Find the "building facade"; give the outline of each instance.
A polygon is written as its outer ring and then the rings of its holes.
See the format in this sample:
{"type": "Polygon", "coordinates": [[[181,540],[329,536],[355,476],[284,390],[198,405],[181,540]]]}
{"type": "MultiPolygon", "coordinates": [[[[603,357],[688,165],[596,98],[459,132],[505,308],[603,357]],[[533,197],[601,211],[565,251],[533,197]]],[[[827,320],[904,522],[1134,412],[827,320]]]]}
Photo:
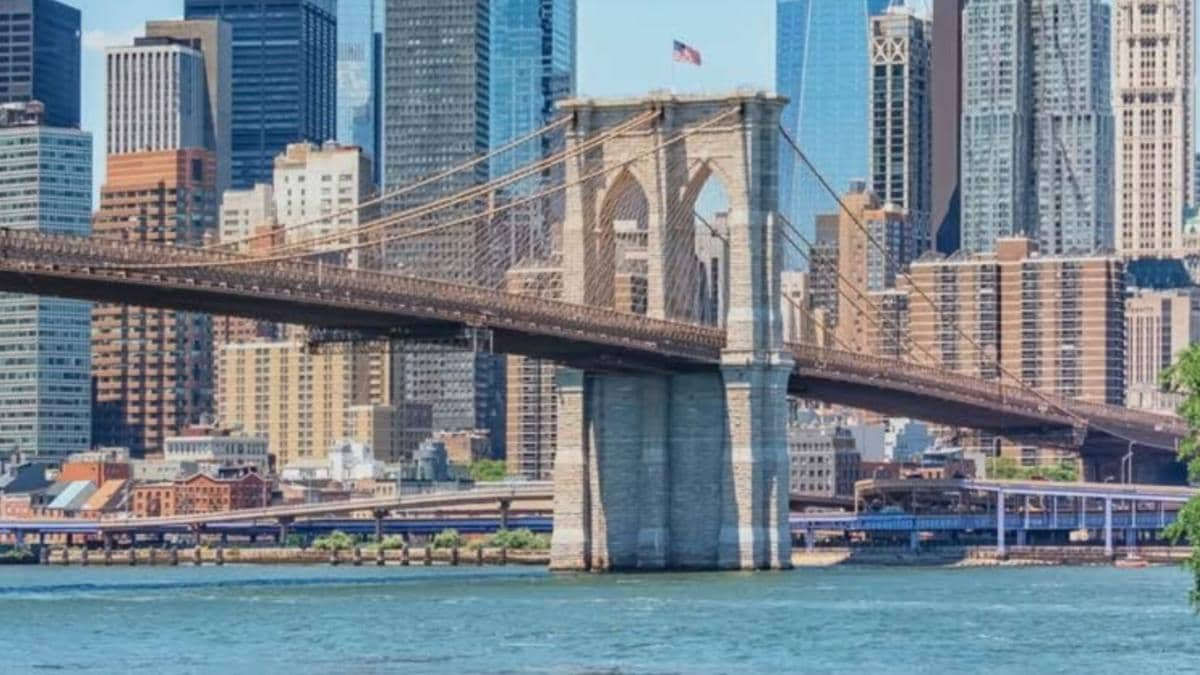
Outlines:
{"type": "MultiPolygon", "coordinates": [[[[91,408],[90,303],[51,297],[0,293],[0,383],[0,450],[16,450],[27,456],[59,458],[91,447],[91,408]]],[[[0,108],[0,228],[86,236],[90,231],[92,141],[91,134],[77,129],[47,126],[40,103],[8,103],[0,108]]]]}
{"type": "Polygon", "coordinates": [[[1121,254],[1143,256],[1168,256],[1185,252],[1182,231],[1186,208],[1195,202],[1192,168],[1194,153],[1195,6],[1191,0],[1117,0],[1113,7],[1113,102],[1117,137],[1115,157],[1115,196],[1116,248],[1121,254]]]}
{"type": "Polygon", "coordinates": [[[1017,377],[1026,386],[1045,393],[1100,403],[1122,405],[1125,392],[1125,266],[1119,258],[1103,256],[1036,256],[1036,243],[1026,238],[1000,239],[995,254],[924,258],[912,264],[910,281],[901,282],[900,289],[909,291],[909,334],[914,347],[912,358],[964,375],[1011,382],[1017,377]],[[927,298],[937,298],[936,307],[927,298]]]}
{"type": "Polygon", "coordinates": [[[932,178],[930,81],[931,77],[931,23],[904,7],[892,7],[883,14],[870,19],[870,58],[869,99],[871,107],[869,143],[870,187],[883,203],[903,209],[915,250],[909,259],[931,246],[931,182],[932,178]]]}
{"type": "MultiPolygon", "coordinates": [[[[490,81],[489,106],[490,144],[494,149],[528,134],[548,123],[556,116],[555,102],[574,95],[576,64],[576,0],[490,0],[490,81]]],[[[546,135],[540,143],[527,143],[494,158],[491,163],[491,175],[496,178],[549,153],[554,138],[546,135]]]]}
{"type": "Polygon", "coordinates": [[[270,453],[276,456],[280,469],[297,460],[323,460],[336,441],[351,440],[371,446],[378,458],[390,462],[410,454],[419,440],[406,425],[420,425],[426,437],[430,431],[419,403],[407,402],[389,406],[390,374],[376,354],[341,350],[313,353],[302,340],[225,344],[219,356],[222,375],[218,397],[218,417],[225,424],[238,426],[247,434],[266,438],[270,453]]]}
{"type": "MultiPolygon", "coordinates": [[[[555,452],[557,445],[557,365],[547,360],[509,354],[506,358],[506,440],[505,445],[507,470],[510,475],[521,476],[531,480],[548,480],[552,478],[555,452]]],[[[561,298],[562,272],[560,268],[515,268],[506,274],[506,291],[557,300],[561,298]]]]}
{"type": "MultiPolygon", "coordinates": [[[[92,311],[92,374],[94,386],[93,436],[96,443],[129,448],[135,457],[162,450],[163,441],[212,411],[212,322],[209,316],[195,313],[112,304],[97,304],[92,311]]],[[[94,236],[128,241],[199,247],[217,228],[216,158],[206,150],[195,148],[109,155],[106,182],[102,188],[100,206],[93,223],[94,236]]]]}
{"type": "MultiPolygon", "coordinates": [[[[487,153],[491,134],[491,17],[489,0],[387,0],[385,10],[384,178],[388,188],[411,184],[487,153]]],[[[440,345],[406,344],[403,351],[403,400],[427,402],[433,406],[434,430],[488,429],[498,452],[504,440],[503,358],[486,352],[487,335],[474,334],[471,341],[479,347],[464,350],[440,345]]],[[[421,276],[497,287],[508,262],[492,256],[487,246],[490,218],[472,218],[460,224],[389,245],[384,255],[383,268],[421,276]]],[[[390,201],[385,211],[414,207],[486,182],[491,168],[482,163],[390,201]]],[[[440,210],[401,226],[414,230],[477,213],[483,204],[474,202],[440,210]]]]}
{"type": "Polygon", "coordinates": [[[204,57],[201,52],[171,38],[135,38],[133,46],[110,47],[106,50],[107,114],[107,154],[156,151],[180,148],[206,148],[206,120],[209,113],[205,99],[204,57]]]}
{"type": "Polygon", "coordinates": [[[854,495],[854,485],[859,473],[860,455],[856,450],[854,437],[849,429],[841,425],[819,422],[808,425],[793,425],[789,430],[789,450],[792,491],[808,495],[849,497],[854,495]]]}
{"type": "Polygon", "coordinates": [[[215,153],[217,164],[217,190],[222,193],[229,188],[231,166],[232,78],[232,28],[230,24],[219,19],[150,21],[146,23],[146,38],[165,38],[177,41],[200,52],[204,65],[204,83],[203,94],[206,113],[204,119],[204,147],[215,153]]]}
{"type": "Polygon", "coordinates": [[[170,482],[136,485],[132,490],[131,500],[133,516],[143,518],[225,512],[235,510],[264,508],[270,504],[271,481],[255,473],[248,473],[239,477],[221,478],[199,473],[190,477],[170,482]]]}
{"type": "Polygon", "coordinates": [[[246,189],[257,183],[270,181],[274,158],[290,143],[305,141],[322,142],[334,138],[337,94],[336,63],[336,3],[332,0],[184,0],[184,14],[186,20],[219,18],[230,24],[232,32],[231,188],[246,189]]]}
{"type": "MultiPolygon", "coordinates": [[[[869,19],[886,11],[890,0],[778,0],[776,16],[776,91],[790,100],[780,123],[831,185],[837,188],[868,177],[868,131],[869,19]]],[[[779,167],[780,211],[802,232],[811,238],[816,214],[829,212],[836,206],[833,196],[823,192],[786,142],[781,144],[779,167]]]]}
{"type": "Polygon", "coordinates": [[[80,126],[81,72],[81,11],[57,0],[0,0],[0,32],[8,38],[7,47],[0,55],[0,69],[7,77],[0,85],[0,103],[38,101],[45,106],[44,124],[51,127],[76,128],[80,126]]]}
{"type": "Polygon", "coordinates": [[[1136,289],[1125,300],[1126,339],[1125,366],[1126,406],[1168,414],[1175,412],[1183,396],[1165,391],[1161,379],[1162,372],[1179,358],[1181,353],[1192,344],[1200,341],[1200,292],[1193,288],[1181,289],[1136,289]]]}
{"type": "Polygon", "coordinates": [[[962,11],[966,0],[933,0],[931,78],[930,82],[932,179],[931,190],[931,220],[936,250],[948,254],[958,250],[961,236],[960,129],[962,106],[962,11]]]}
{"type": "Polygon", "coordinates": [[[341,144],[359,146],[372,163],[371,184],[381,185],[380,108],[382,101],[382,34],[383,0],[358,0],[350,2],[344,1],[337,3],[337,129],[336,140],[341,144]]]}
{"type": "Polygon", "coordinates": [[[1085,254],[1112,246],[1112,137],[1109,8],[1098,0],[971,0],[963,10],[963,107],[961,127],[962,249],[969,252],[993,252],[997,239],[1022,235],[1036,238],[1045,254],[1085,254]]]}
{"type": "MultiPolygon", "coordinates": [[[[357,146],[343,146],[331,141],[319,146],[308,143],[292,143],[275,159],[273,175],[274,214],[277,223],[283,228],[285,243],[318,250],[335,248],[354,242],[333,237],[336,233],[358,227],[361,221],[370,220],[369,215],[359,208],[360,201],[365,201],[373,187],[371,164],[364,150],[357,146]]],[[[352,251],[346,256],[351,262],[358,259],[357,253],[352,251]]]]}

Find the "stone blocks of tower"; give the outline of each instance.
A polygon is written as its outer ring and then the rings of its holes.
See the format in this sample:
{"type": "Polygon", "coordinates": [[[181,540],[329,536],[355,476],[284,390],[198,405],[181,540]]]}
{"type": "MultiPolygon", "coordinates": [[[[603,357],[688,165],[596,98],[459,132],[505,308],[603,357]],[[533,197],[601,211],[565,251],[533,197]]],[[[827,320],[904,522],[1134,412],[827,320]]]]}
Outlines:
{"type": "Polygon", "coordinates": [[[563,226],[563,300],[624,311],[632,309],[621,301],[614,215],[632,194],[639,206],[632,229],[645,235],[645,314],[651,318],[698,323],[695,299],[701,282],[693,256],[695,202],[708,179],[717,175],[729,199],[727,339],[719,367],[707,372],[644,374],[561,372],[559,400],[559,446],[555,469],[555,528],[551,567],[566,570],[685,569],[757,569],[790,567],[786,389],[793,362],[783,346],[780,307],[781,236],[773,215],[776,208],[779,112],[787,101],[771,94],[742,93],[714,98],[664,96],[610,101],[572,100],[559,105],[573,119],[567,139],[568,149],[590,144],[585,153],[568,163],[566,216],[563,226]],[[644,122],[615,134],[604,134],[641,114],[644,122]]]}

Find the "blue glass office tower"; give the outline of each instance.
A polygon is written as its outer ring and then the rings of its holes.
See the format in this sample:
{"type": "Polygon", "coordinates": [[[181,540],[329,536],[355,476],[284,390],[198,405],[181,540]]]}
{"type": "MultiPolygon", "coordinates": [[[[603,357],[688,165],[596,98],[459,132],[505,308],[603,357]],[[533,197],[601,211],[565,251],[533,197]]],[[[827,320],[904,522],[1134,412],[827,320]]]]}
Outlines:
{"type": "MultiPolygon", "coordinates": [[[[890,0],[777,0],[776,91],[791,99],[783,114],[783,126],[833,188],[840,193],[846,190],[851,180],[868,178],[868,83],[869,67],[868,50],[869,16],[884,13],[890,0]]],[[[820,190],[811,174],[800,164],[785,142],[780,157],[780,211],[812,241],[816,214],[834,212],[837,204],[820,190]]],[[[798,265],[801,259],[793,251],[788,254],[789,265],[798,265]]]]}
{"type": "Polygon", "coordinates": [[[0,103],[36,100],[44,104],[44,124],[54,127],[76,128],[80,126],[81,57],[80,36],[80,11],[55,0],[0,0],[0,103]]]}
{"type": "Polygon", "coordinates": [[[342,0],[337,7],[337,139],[340,144],[361,146],[372,162],[373,180],[376,185],[380,184],[381,166],[379,114],[382,58],[382,32],[383,0],[342,0]]]}
{"type": "MultiPolygon", "coordinates": [[[[527,134],[551,121],[555,115],[555,102],[574,95],[576,62],[576,0],[491,0],[490,147],[495,148],[527,134]]],[[[552,139],[545,138],[543,145],[527,144],[492,160],[492,176],[502,175],[535,159],[538,154],[546,152],[552,139]]]]}
{"type": "Polygon", "coordinates": [[[290,143],[304,141],[319,143],[335,138],[336,101],[337,97],[336,0],[184,0],[185,19],[221,18],[230,23],[233,31],[232,106],[232,189],[246,189],[258,182],[271,182],[274,158],[290,143]]]}

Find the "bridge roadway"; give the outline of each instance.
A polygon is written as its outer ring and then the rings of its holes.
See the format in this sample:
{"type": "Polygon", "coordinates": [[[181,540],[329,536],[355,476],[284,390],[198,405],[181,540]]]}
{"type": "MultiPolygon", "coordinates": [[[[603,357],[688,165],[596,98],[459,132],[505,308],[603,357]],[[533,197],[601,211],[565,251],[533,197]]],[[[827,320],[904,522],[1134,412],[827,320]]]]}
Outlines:
{"type": "MultiPolygon", "coordinates": [[[[0,230],[0,290],[230,315],[419,339],[449,339],[467,328],[489,329],[495,351],[539,357],[596,372],[674,372],[716,368],[725,339],[723,330],[441,281],[294,261],[230,264],[243,259],[234,254],[148,243],[0,230]]],[[[1015,436],[1057,433],[1065,446],[1082,442],[1095,453],[1124,454],[1132,437],[1135,451],[1171,452],[1188,430],[1177,419],[1128,409],[1036,395],[1016,387],[948,373],[935,368],[803,345],[792,345],[796,366],[788,388],[793,394],[827,402],[1015,436]]]]}

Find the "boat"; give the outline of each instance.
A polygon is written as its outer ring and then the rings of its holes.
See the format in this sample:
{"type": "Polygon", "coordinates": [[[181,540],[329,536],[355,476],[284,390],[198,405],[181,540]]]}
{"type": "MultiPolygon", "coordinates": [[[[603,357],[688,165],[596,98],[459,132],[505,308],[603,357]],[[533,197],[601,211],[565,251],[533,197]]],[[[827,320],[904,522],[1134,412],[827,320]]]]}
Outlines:
{"type": "Polygon", "coordinates": [[[1150,563],[1144,558],[1132,554],[1124,558],[1119,558],[1114,561],[1114,566],[1120,568],[1146,568],[1150,563]]]}

